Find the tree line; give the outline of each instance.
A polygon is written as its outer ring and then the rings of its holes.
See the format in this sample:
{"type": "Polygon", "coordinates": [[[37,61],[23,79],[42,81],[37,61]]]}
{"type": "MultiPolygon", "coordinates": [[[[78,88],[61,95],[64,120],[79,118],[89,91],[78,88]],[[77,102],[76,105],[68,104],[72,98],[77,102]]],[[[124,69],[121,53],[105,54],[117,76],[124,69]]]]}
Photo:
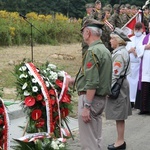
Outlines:
{"type": "MultiPolygon", "coordinates": [[[[97,0],[43,0],[45,1],[41,0],[0,0],[0,10],[4,10],[8,11],[13,12],[17,11],[18,12],[25,15],[27,13],[31,12],[35,12],[39,14],[50,14],[55,15],[56,12],[61,13],[68,17],[83,18],[83,17],[85,14],[85,4],[88,3],[93,3],[97,0]]],[[[135,5],[140,6],[142,7],[145,3],[146,0],[141,1],[133,0],[101,0],[103,6],[109,3],[110,4],[113,6],[116,3],[124,4],[128,3],[132,5],[134,4],[135,5]]]]}

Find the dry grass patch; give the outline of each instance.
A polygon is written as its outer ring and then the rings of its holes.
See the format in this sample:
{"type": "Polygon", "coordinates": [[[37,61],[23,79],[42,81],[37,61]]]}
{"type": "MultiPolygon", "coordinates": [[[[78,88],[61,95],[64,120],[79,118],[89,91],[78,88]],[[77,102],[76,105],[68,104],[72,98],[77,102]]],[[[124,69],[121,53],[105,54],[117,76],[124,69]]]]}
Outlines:
{"type": "MultiPolygon", "coordinates": [[[[79,43],[75,44],[69,44],[56,46],[46,45],[35,45],[33,48],[33,61],[35,65],[39,65],[44,63],[47,61],[56,65],[63,70],[64,70],[70,74],[71,76],[75,76],[80,66],[81,62],[81,45],[82,44],[79,43]]],[[[16,64],[20,63],[24,58],[30,59],[31,61],[31,47],[29,46],[15,46],[11,47],[1,47],[0,50],[0,61],[1,59],[0,68],[0,77],[1,75],[0,82],[0,87],[4,87],[4,91],[3,98],[6,99],[16,99],[15,84],[15,78],[13,74],[12,73],[16,64]]],[[[77,101],[77,97],[75,93],[75,95],[74,100],[77,101]]]]}

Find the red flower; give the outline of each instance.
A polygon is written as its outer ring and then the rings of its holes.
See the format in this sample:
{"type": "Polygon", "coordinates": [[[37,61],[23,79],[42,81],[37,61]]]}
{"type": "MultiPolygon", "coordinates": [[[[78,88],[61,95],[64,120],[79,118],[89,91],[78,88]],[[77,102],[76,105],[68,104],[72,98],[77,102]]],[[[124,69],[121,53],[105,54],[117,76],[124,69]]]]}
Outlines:
{"type": "Polygon", "coordinates": [[[59,116],[57,116],[54,118],[54,122],[58,122],[56,121],[59,120],[59,116]]]}
{"type": "Polygon", "coordinates": [[[0,114],[4,114],[4,109],[2,108],[0,108],[0,114]]]}
{"type": "Polygon", "coordinates": [[[52,108],[53,112],[57,112],[58,110],[58,106],[57,108],[56,106],[52,108]]]}
{"type": "Polygon", "coordinates": [[[2,148],[4,143],[3,139],[0,139],[0,148],[2,148]]]}
{"type": "Polygon", "coordinates": [[[49,94],[55,96],[55,91],[52,89],[50,89],[49,92],[49,94]]]}
{"type": "Polygon", "coordinates": [[[52,105],[54,105],[56,103],[56,99],[51,98],[50,100],[52,105]]]}
{"type": "Polygon", "coordinates": [[[52,123],[51,127],[50,128],[51,132],[54,132],[55,128],[55,123],[52,123]]]}
{"type": "Polygon", "coordinates": [[[44,106],[46,106],[46,104],[44,100],[42,102],[43,107],[44,106]]]}
{"type": "Polygon", "coordinates": [[[62,118],[63,118],[67,117],[69,114],[69,110],[67,108],[63,108],[62,110],[61,108],[61,112],[62,118]]]}
{"type": "Polygon", "coordinates": [[[43,100],[43,98],[42,94],[38,94],[36,97],[36,100],[39,101],[43,100]]]}
{"type": "Polygon", "coordinates": [[[40,109],[36,109],[32,111],[31,116],[33,120],[38,120],[42,115],[42,111],[40,109]]]}
{"type": "Polygon", "coordinates": [[[35,103],[35,98],[31,96],[29,96],[25,98],[25,102],[26,106],[33,106],[35,103]]]}
{"type": "Polygon", "coordinates": [[[58,85],[61,89],[63,85],[63,84],[61,80],[58,79],[55,81],[56,85],[58,85]]]}
{"type": "Polygon", "coordinates": [[[40,128],[44,126],[45,124],[45,120],[42,118],[40,118],[37,122],[35,126],[38,128],[40,128]]]}
{"type": "Polygon", "coordinates": [[[4,123],[4,122],[1,118],[0,120],[0,125],[3,125],[4,123]]]}
{"type": "Polygon", "coordinates": [[[70,101],[71,96],[67,94],[65,94],[62,98],[62,102],[69,103],[70,103],[71,99],[70,101]]]}

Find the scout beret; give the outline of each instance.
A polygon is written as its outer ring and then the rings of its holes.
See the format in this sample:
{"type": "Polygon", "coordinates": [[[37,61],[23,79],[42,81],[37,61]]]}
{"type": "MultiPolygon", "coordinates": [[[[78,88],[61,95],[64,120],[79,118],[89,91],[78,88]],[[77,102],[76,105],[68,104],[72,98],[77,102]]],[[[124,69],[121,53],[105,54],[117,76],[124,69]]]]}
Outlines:
{"type": "Polygon", "coordinates": [[[94,19],[87,19],[83,24],[82,28],[81,29],[82,32],[84,28],[87,27],[93,27],[102,28],[104,25],[104,23],[102,23],[94,19]]]}
{"type": "Polygon", "coordinates": [[[97,0],[95,2],[95,4],[98,4],[102,2],[98,0],[97,0]]]}
{"type": "Polygon", "coordinates": [[[94,8],[94,4],[93,3],[89,3],[84,6],[87,8],[94,8]]]}
{"type": "Polygon", "coordinates": [[[112,34],[116,34],[117,35],[125,41],[131,41],[125,34],[122,29],[121,29],[117,27],[116,27],[114,31],[113,30],[112,34]]]}

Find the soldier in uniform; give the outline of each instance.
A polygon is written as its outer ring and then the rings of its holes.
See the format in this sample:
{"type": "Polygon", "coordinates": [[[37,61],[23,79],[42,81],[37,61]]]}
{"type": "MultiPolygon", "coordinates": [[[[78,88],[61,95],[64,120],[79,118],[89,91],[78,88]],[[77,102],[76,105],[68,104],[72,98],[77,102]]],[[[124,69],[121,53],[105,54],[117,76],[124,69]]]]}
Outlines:
{"type": "Polygon", "coordinates": [[[120,5],[119,4],[115,4],[113,7],[113,12],[114,12],[110,18],[109,21],[113,26],[115,28],[116,27],[120,27],[121,29],[122,26],[121,21],[119,15],[120,10],[118,9],[120,9],[120,5]]]}
{"type": "Polygon", "coordinates": [[[101,131],[102,133],[102,120],[101,116],[104,109],[105,108],[106,96],[110,94],[111,90],[111,84],[112,64],[111,55],[109,51],[102,43],[100,39],[101,33],[101,29],[103,25],[98,21],[94,19],[89,19],[85,21],[81,30],[83,37],[84,41],[89,45],[89,47],[87,51],[82,60],[82,65],[76,77],[75,82],[76,88],[79,96],[78,107],[78,112],[79,132],[81,145],[81,149],[84,150],[102,150],[102,146],[101,142],[102,138],[101,131]]]}
{"type": "Polygon", "coordinates": [[[131,8],[131,17],[133,17],[137,12],[137,6],[136,5],[132,5],[131,8]]]}
{"type": "Polygon", "coordinates": [[[130,4],[126,4],[125,7],[125,11],[127,19],[127,23],[131,18],[131,8],[130,4]]]}
{"type": "Polygon", "coordinates": [[[95,11],[93,15],[95,17],[93,18],[100,21],[102,17],[102,16],[101,12],[102,14],[101,9],[102,6],[100,1],[98,0],[96,0],[95,5],[95,10],[94,8],[95,11]]]}
{"type": "MultiPolygon", "coordinates": [[[[86,15],[82,20],[81,26],[83,26],[83,23],[88,19],[89,19],[93,18],[94,6],[94,4],[93,3],[89,3],[85,5],[86,9],[86,15]]],[[[88,46],[84,41],[83,39],[82,41],[82,46],[81,44],[82,50],[82,57],[84,55],[88,48],[88,46]]]]}
{"type": "Polygon", "coordinates": [[[120,15],[119,16],[123,26],[127,23],[128,20],[126,15],[125,12],[125,5],[123,3],[120,7],[120,15]]]}
{"type": "Polygon", "coordinates": [[[89,3],[85,5],[86,11],[86,15],[82,20],[81,26],[82,26],[85,20],[93,18],[92,15],[92,14],[94,10],[94,4],[93,3],[89,3]]]}
{"type": "Polygon", "coordinates": [[[104,6],[110,8],[111,14],[112,12],[112,5],[110,4],[106,4],[108,5],[104,6]]]}
{"type": "Polygon", "coordinates": [[[103,30],[101,39],[103,43],[106,47],[108,49],[111,51],[112,49],[110,45],[110,34],[114,29],[114,27],[110,24],[108,20],[110,17],[112,9],[110,7],[106,6],[104,8],[103,6],[102,13],[102,20],[104,23],[104,25],[102,29],[103,30]]]}

